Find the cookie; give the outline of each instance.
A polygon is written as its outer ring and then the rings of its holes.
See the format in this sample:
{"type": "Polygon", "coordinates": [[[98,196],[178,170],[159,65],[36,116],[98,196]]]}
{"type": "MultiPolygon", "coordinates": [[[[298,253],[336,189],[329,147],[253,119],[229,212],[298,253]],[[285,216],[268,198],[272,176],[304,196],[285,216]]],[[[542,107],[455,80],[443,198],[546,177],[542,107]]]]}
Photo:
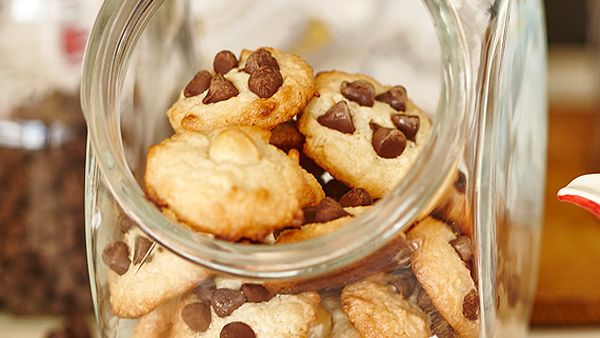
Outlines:
{"type": "Polygon", "coordinates": [[[129,229],[122,240],[111,243],[104,248],[102,258],[108,269],[108,292],[113,314],[122,318],[137,318],[149,313],[160,304],[193,288],[209,274],[206,270],[183,259],[147,239],[138,228],[129,229]]]}
{"type": "Polygon", "coordinates": [[[394,287],[377,278],[371,278],[347,286],[342,290],[341,297],[342,308],[354,326],[358,330],[362,337],[402,337],[411,338],[420,337],[427,338],[431,336],[427,315],[419,308],[397,292],[394,287]]]}
{"type": "Polygon", "coordinates": [[[279,124],[292,119],[308,102],[316,93],[312,68],[298,56],[288,54],[273,48],[261,48],[255,51],[242,50],[239,63],[232,52],[220,52],[215,58],[214,71],[199,71],[182,92],[179,99],[170,109],[167,114],[173,128],[177,133],[184,130],[203,131],[229,126],[255,126],[266,129],[271,129],[279,124]]]}
{"type": "Polygon", "coordinates": [[[321,301],[321,306],[329,312],[331,317],[331,326],[330,335],[325,337],[334,338],[361,338],[361,336],[349,319],[345,312],[341,309],[340,296],[337,294],[324,296],[321,301]]]}
{"type": "Polygon", "coordinates": [[[173,314],[176,310],[180,300],[180,297],[177,297],[157,306],[154,310],[140,318],[136,324],[133,331],[132,338],[163,338],[169,334],[172,326],[173,314]]]}
{"type": "Polygon", "coordinates": [[[269,132],[253,127],[238,128],[234,127],[220,129],[206,133],[192,132],[179,133],[151,148],[148,155],[145,182],[148,197],[158,205],[173,211],[179,221],[196,230],[212,234],[219,238],[236,241],[243,238],[260,241],[274,230],[297,224],[302,220],[302,206],[317,203],[324,195],[316,180],[299,166],[297,157],[289,156],[268,143],[269,132]]]}
{"type": "Polygon", "coordinates": [[[454,177],[453,184],[446,189],[446,191],[440,200],[439,205],[432,213],[434,217],[454,225],[460,232],[472,239],[473,231],[472,219],[470,214],[470,210],[466,195],[466,175],[460,171],[457,171],[454,177]]]}
{"type": "Polygon", "coordinates": [[[458,238],[450,227],[443,222],[430,217],[417,224],[408,234],[408,238],[416,243],[417,247],[412,257],[412,268],[417,279],[438,311],[454,329],[463,337],[477,337],[479,330],[479,299],[476,286],[465,263],[450,243],[458,238]]]}
{"type": "Polygon", "coordinates": [[[175,320],[169,337],[176,338],[223,337],[238,337],[232,333],[240,334],[245,333],[250,337],[307,337],[311,327],[316,322],[320,298],[318,294],[313,292],[302,293],[297,295],[276,295],[248,302],[250,292],[246,291],[243,284],[239,290],[232,288],[226,288],[225,285],[232,286],[236,284],[225,284],[221,281],[217,280],[215,285],[216,289],[207,297],[196,291],[187,296],[174,314],[175,320]]]}
{"type": "MultiPolygon", "coordinates": [[[[270,282],[265,285],[275,293],[294,293],[315,290],[328,290],[342,287],[346,285],[383,271],[389,271],[408,266],[412,249],[410,245],[405,238],[403,233],[392,239],[382,248],[351,264],[326,274],[304,279],[286,281],[270,282]]],[[[354,217],[367,210],[368,206],[362,206],[342,208],[340,204],[329,198],[325,198],[316,208],[305,208],[305,217],[314,222],[305,225],[300,228],[284,230],[277,236],[275,244],[293,243],[306,240],[335,231],[354,219],[354,217]],[[313,221],[316,220],[324,220],[319,223],[313,221]]]]}
{"type": "Polygon", "coordinates": [[[305,154],[326,170],[334,177],[351,187],[360,187],[369,192],[373,198],[381,198],[397,184],[406,174],[418,156],[423,146],[429,138],[431,123],[428,117],[408,98],[404,87],[399,86],[391,87],[382,85],[366,75],[350,74],[338,71],[318,73],[316,80],[317,89],[319,96],[314,98],[304,110],[298,122],[299,131],[307,137],[304,149],[305,154]]]}

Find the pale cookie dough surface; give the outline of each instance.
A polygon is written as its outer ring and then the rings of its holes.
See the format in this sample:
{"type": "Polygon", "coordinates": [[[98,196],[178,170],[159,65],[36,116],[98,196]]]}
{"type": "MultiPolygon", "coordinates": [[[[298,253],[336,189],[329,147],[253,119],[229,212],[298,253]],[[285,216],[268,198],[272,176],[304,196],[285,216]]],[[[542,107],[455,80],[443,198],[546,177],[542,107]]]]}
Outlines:
{"type": "Polygon", "coordinates": [[[276,229],[295,224],[302,218],[302,206],[316,203],[324,195],[319,185],[307,181],[313,178],[306,174],[294,159],[268,143],[269,132],[247,126],[246,128],[224,128],[207,133],[187,132],[177,134],[150,149],[148,156],[145,183],[149,198],[159,205],[170,208],[179,221],[197,230],[209,233],[226,240],[238,240],[242,238],[260,240],[276,229]]]}
{"type": "Polygon", "coordinates": [[[170,338],[182,338],[219,337],[221,330],[227,323],[239,321],[250,326],[258,338],[306,338],[311,327],[316,318],[320,299],[319,294],[312,292],[295,295],[277,295],[267,302],[255,303],[245,303],[228,316],[223,318],[218,317],[211,307],[211,323],[207,330],[201,333],[192,331],[181,317],[180,313],[184,306],[197,300],[192,294],[183,301],[175,314],[175,319],[170,338]]]}
{"type": "Polygon", "coordinates": [[[300,111],[315,94],[315,86],[312,68],[303,60],[297,56],[285,53],[273,48],[266,48],[277,61],[283,78],[283,83],[274,95],[269,98],[261,98],[249,90],[248,85],[249,74],[243,71],[247,59],[253,51],[246,50],[242,51],[238,68],[234,68],[223,76],[232,82],[239,91],[238,95],[227,100],[208,104],[201,103],[208,91],[199,95],[185,98],[182,93],[179,99],[168,112],[168,116],[173,129],[178,132],[185,130],[209,130],[226,126],[255,126],[267,129],[272,129],[277,125],[290,119],[300,111]]]}
{"type": "Polygon", "coordinates": [[[176,297],[158,306],[151,312],[141,317],[135,327],[132,338],[162,338],[167,336],[171,330],[173,318],[173,314],[176,310],[180,300],[180,297],[176,297]]]}
{"type": "Polygon", "coordinates": [[[325,308],[329,312],[331,316],[331,327],[330,338],[361,338],[361,336],[352,323],[351,323],[346,314],[341,307],[339,295],[331,295],[323,298],[321,302],[321,306],[325,308]]]}
{"type": "Polygon", "coordinates": [[[465,297],[472,291],[477,289],[466,266],[450,243],[456,236],[450,228],[443,222],[429,217],[422,221],[408,233],[408,238],[416,243],[418,247],[412,255],[412,267],[417,279],[439,312],[454,329],[463,337],[478,337],[479,320],[468,320],[463,313],[463,304],[465,297]]]}
{"type": "MultiPolygon", "coordinates": [[[[147,314],[161,304],[172,298],[182,294],[193,288],[200,282],[206,278],[208,274],[206,270],[183,259],[155,244],[147,256],[146,260],[138,264],[132,263],[125,274],[119,275],[112,270],[108,270],[110,301],[114,315],[123,318],[137,318],[147,314]]],[[[143,233],[137,229],[131,229],[125,236],[123,241],[128,245],[131,259],[133,262],[133,257],[135,238],[143,233]]]]}
{"type": "Polygon", "coordinates": [[[427,338],[431,336],[428,319],[426,314],[395,291],[394,287],[373,278],[349,285],[344,288],[341,295],[342,308],[352,323],[363,337],[386,337],[427,338]]]}
{"type": "Polygon", "coordinates": [[[392,87],[381,85],[373,79],[365,75],[343,73],[339,71],[331,71],[317,74],[316,80],[319,96],[313,99],[305,109],[299,120],[299,129],[306,137],[304,152],[318,164],[329,172],[337,179],[352,187],[362,188],[368,191],[373,198],[381,198],[397,184],[406,174],[419,155],[421,149],[429,138],[431,123],[428,117],[409,100],[406,104],[406,112],[397,111],[386,103],[375,100],[373,107],[362,106],[345,98],[340,91],[342,81],[368,80],[375,88],[376,96],[386,91],[392,87]],[[374,150],[371,142],[373,133],[369,123],[374,122],[384,127],[395,128],[391,118],[391,114],[405,114],[420,117],[420,128],[415,138],[416,142],[408,141],[402,154],[398,157],[392,159],[380,158],[374,150]],[[355,130],[353,134],[345,134],[339,131],[323,126],[317,121],[318,117],[324,114],[335,104],[341,100],[346,101],[350,110],[355,130]]]}

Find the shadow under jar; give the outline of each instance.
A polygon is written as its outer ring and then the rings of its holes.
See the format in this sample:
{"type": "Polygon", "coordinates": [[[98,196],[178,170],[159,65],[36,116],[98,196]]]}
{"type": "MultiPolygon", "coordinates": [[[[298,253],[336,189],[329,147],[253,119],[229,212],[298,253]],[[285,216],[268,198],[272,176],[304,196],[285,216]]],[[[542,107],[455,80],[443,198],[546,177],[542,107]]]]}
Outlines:
{"type": "MultiPolygon", "coordinates": [[[[456,1],[354,1],[256,2],[108,1],[99,14],[86,54],[82,98],[89,133],[86,181],[86,210],[88,255],[97,320],[103,337],[454,337],[526,336],[536,270],[545,161],[546,111],[544,94],[545,49],[540,1],[484,1],[468,4],[456,1]],[[250,116],[251,123],[234,114],[215,119],[213,114],[229,114],[245,102],[272,102],[298,74],[289,71],[288,53],[300,55],[291,64],[310,64],[317,73],[315,91],[288,116],[250,116]],[[390,169],[403,175],[378,189],[353,179],[385,171],[379,165],[404,158],[411,152],[415,158],[390,169]],[[263,191],[285,183],[291,196],[296,178],[313,192],[296,199],[263,191]],[[263,47],[277,63],[251,71],[250,60],[263,47]],[[253,181],[250,169],[271,160],[281,169],[253,181]],[[291,208],[292,217],[256,231],[257,219],[272,218],[291,208]],[[368,168],[359,176],[342,171],[329,147],[356,168],[368,168]],[[273,90],[251,83],[260,70],[279,83],[273,90]],[[337,135],[324,144],[325,156],[317,155],[315,143],[320,135],[337,135]],[[265,188],[251,199],[243,193],[248,185],[265,188]],[[281,171],[297,169],[294,179],[283,182],[281,171]],[[237,185],[227,183],[240,171],[247,179],[237,185]],[[214,196],[236,196],[235,204],[214,196]],[[239,226],[246,217],[255,221],[245,228],[239,226]],[[227,177],[215,186],[213,177],[227,177]],[[169,173],[156,179],[155,170],[169,173]],[[393,112],[384,120],[379,116],[387,111],[393,112]]],[[[302,96],[305,88],[291,87],[288,92],[302,96]]],[[[278,105],[288,105],[292,100],[283,98],[278,105]]]]}

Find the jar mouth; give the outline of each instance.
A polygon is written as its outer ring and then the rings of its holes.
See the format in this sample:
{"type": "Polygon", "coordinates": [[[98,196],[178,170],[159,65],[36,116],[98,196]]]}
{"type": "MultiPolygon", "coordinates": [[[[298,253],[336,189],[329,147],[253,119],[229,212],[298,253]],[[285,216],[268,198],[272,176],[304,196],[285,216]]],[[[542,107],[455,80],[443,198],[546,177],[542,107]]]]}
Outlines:
{"type": "MultiPolygon", "coordinates": [[[[320,274],[346,265],[371,253],[385,244],[395,235],[410,225],[429,206],[430,200],[446,183],[461,154],[468,125],[471,100],[471,74],[468,48],[457,15],[449,1],[423,0],[433,19],[442,52],[443,86],[430,140],[424,147],[421,154],[402,181],[385,197],[363,214],[335,232],[298,243],[275,245],[250,245],[233,243],[211,238],[195,232],[169,220],[148,200],[130,170],[125,157],[120,128],[119,98],[131,54],[147,22],[165,0],[106,0],[96,20],[85,54],[82,87],[82,106],[88,126],[88,160],[93,153],[93,164],[89,159],[87,166],[98,164],[104,182],[124,211],[154,240],[186,259],[216,271],[248,278],[277,279],[320,274]]],[[[86,219],[90,220],[93,216],[88,214],[86,219]]]]}

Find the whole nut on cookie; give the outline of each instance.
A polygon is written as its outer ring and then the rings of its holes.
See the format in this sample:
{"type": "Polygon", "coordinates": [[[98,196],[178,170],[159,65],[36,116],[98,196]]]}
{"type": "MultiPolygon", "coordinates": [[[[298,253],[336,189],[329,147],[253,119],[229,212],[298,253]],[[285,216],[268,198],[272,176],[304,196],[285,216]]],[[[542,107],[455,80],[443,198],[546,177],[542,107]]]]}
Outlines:
{"type": "Polygon", "coordinates": [[[233,129],[229,129],[223,131],[213,139],[209,149],[209,157],[216,162],[221,163],[233,163],[243,165],[253,164],[258,163],[261,159],[260,153],[255,143],[241,131],[233,129]]]}

